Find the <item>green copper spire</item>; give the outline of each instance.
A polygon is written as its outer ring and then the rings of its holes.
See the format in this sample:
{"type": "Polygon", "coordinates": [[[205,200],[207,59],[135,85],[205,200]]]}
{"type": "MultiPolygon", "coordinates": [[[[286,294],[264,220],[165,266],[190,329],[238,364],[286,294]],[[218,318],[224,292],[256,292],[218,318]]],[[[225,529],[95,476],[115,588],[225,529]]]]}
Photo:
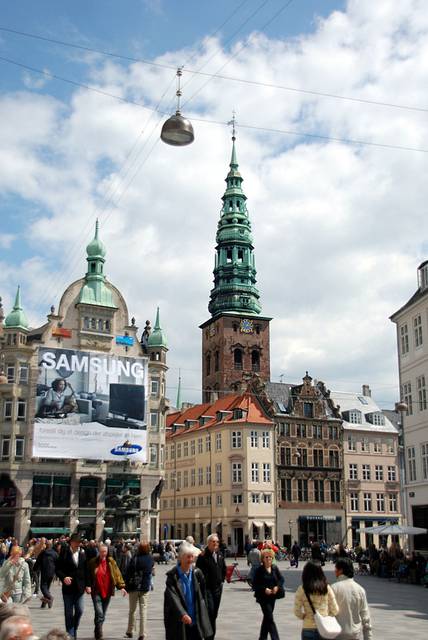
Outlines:
{"type": "Polygon", "coordinates": [[[181,396],[181,370],[179,370],[178,386],[177,390],[177,394],[176,405],[177,409],[181,410],[182,403],[181,396]]]}
{"type": "Polygon", "coordinates": [[[167,341],[166,336],[160,325],[160,318],[159,307],[157,307],[157,310],[155,326],[148,339],[148,347],[159,347],[167,349],[167,341]]]}
{"type": "Polygon", "coordinates": [[[106,251],[104,243],[99,239],[99,224],[97,219],[95,229],[95,234],[93,240],[88,244],[86,249],[87,253],[88,270],[85,276],[85,283],[81,289],[78,302],[84,304],[89,304],[107,307],[115,308],[113,301],[111,290],[107,287],[104,273],[103,273],[106,251]]]}
{"type": "Polygon", "coordinates": [[[14,306],[12,311],[8,314],[5,320],[5,327],[11,328],[28,329],[28,321],[26,315],[24,311],[21,303],[21,299],[20,286],[18,286],[17,289],[14,306]]]}
{"type": "Polygon", "coordinates": [[[232,152],[229,172],[226,178],[226,190],[222,198],[223,202],[216,238],[217,242],[214,273],[214,287],[210,293],[209,311],[213,317],[221,313],[231,313],[251,315],[256,315],[260,313],[259,293],[256,284],[256,275],[254,249],[251,231],[251,225],[246,205],[246,197],[242,189],[243,179],[239,171],[235,143],[235,130],[233,130],[232,143],[232,152]]]}

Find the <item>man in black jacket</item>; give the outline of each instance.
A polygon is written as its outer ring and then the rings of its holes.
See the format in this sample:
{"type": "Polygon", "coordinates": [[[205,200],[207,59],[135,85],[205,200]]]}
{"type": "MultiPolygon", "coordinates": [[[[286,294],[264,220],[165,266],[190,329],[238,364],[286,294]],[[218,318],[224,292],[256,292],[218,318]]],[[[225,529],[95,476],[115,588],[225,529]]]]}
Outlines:
{"type": "Polygon", "coordinates": [[[42,594],[42,601],[41,608],[45,608],[47,604],[50,609],[52,607],[53,597],[50,591],[50,587],[56,572],[56,563],[58,559],[58,555],[52,544],[52,540],[47,540],[45,549],[38,555],[34,568],[34,571],[40,571],[40,587],[42,594]]]}
{"type": "Polygon", "coordinates": [[[77,631],[84,607],[84,592],[90,593],[89,579],[86,559],[84,551],[80,547],[81,541],[78,534],[73,534],[70,539],[69,544],[65,544],[61,550],[56,565],[56,573],[62,584],[62,591],[64,603],[65,623],[67,633],[74,639],[77,637],[77,631]]]}
{"type": "Polygon", "coordinates": [[[205,579],[207,600],[209,617],[213,631],[211,638],[214,639],[216,631],[216,622],[221,600],[223,585],[226,575],[226,566],[224,558],[219,549],[219,539],[217,534],[210,534],[207,539],[207,545],[202,553],[198,557],[196,565],[202,572],[205,579]]]}

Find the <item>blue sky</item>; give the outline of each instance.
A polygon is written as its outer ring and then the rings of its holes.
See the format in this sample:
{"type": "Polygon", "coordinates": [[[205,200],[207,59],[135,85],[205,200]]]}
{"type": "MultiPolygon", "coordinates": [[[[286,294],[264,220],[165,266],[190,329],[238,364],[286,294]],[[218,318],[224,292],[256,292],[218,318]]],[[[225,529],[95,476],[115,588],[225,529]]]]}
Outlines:
{"type": "MultiPolygon", "coordinates": [[[[81,276],[85,268],[84,248],[91,235],[97,214],[108,250],[106,274],[124,293],[141,327],[160,304],[170,343],[170,394],[181,367],[185,397],[196,401],[200,395],[200,323],[205,320],[212,275],[216,227],[230,151],[230,130],[197,119],[227,121],[235,108],[240,122],[256,126],[415,148],[427,146],[427,113],[218,80],[184,75],[186,113],[195,119],[196,143],[185,149],[171,149],[158,142],[161,119],[141,108],[0,62],[0,293],[7,311],[19,281],[32,324],[39,324],[70,281],[81,276]]],[[[357,389],[361,383],[370,383],[385,406],[398,396],[394,327],[387,318],[411,296],[416,286],[416,266],[426,255],[426,248],[427,154],[355,145],[238,128],[238,155],[254,231],[258,277],[264,313],[272,316],[272,378],[298,381],[306,370],[335,389],[357,389]]],[[[368,100],[425,107],[428,103],[426,80],[428,20],[422,0],[403,0],[397,6],[388,0],[313,1],[295,0],[261,33],[261,28],[287,3],[276,0],[173,2],[154,0],[47,2],[24,1],[2,4],[0,26],[172,65],[183,64],[215,73],[224,65],[228,76],[368,100]],[[214,38],[209,36],[240,6],[214,38]]],[[[163,111],[174,109],[174,72],[88,53],[0,31],[0,56],[152,106],[160,100],[163,111]]]]}

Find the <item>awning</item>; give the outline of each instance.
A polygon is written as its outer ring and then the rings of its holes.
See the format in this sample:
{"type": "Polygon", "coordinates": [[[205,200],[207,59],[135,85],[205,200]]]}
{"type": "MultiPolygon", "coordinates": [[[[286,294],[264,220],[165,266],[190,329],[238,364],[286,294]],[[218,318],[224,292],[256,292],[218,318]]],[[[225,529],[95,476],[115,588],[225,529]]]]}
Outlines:
{"type": "Polygon", "coordinates": [[[42,476],[35,475],[33,479],[33,484],[36,485],[51,485],[52,478],[50,475],[42,476]]]}
{"type": "Polygon", "coordinates": [[[254,520],[252,523],[255,527],[259,528],[263,527],[263,522],[254,520]]]}
{"type": "Polygon", "coordinates": [[[55,486],[70,486],[71,484],[71,477],[59,476],[54,476],[53,478],[53,482],[55,486]]]}
{"type": "Polygon", "coordinates": [[[265,527],[270,528],[274,527],[274,522],[272,521],[265,521],[264,523],[265,527]]]}
{"type": "Polygon", "coordinates": [[[62,534],[60,535],[69,534],[70,532],[70,528],[45,527],[31,527],[31,530],[32,534],[62,534]]]}

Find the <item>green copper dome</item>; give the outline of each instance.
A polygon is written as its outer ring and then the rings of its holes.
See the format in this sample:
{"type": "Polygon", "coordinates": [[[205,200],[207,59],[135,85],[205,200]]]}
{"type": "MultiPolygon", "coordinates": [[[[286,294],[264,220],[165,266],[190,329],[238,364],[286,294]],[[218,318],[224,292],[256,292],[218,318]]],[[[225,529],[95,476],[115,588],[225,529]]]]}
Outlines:
{"type": "Polygon", "coordinates": [[[251,224],[246,205],[246,197],[242,189],[243,178],[239,172],[235,144],[235,135],[231,138],[233,142],[229,173],[226,178],[226,190],[222,198],[223,205],[216,235],[217,240],[214,274],[214,287],[210,293],[209,311],[213,317],[221,313],[231,313],[251,315],[256,315],[260,313],[259,293],[256,284],[256,273],[253,241],[251,231],[251,224]]]}
{"type": "Polygon", "coordinates": [[[20,286],[18,286],[13,309],[7,316],[5,320],[5,327],[12,328],[28,329],[29,324],[21,303],[20,286]]]}
{"type": "Polygon", "coordinates": [[[107,286],[105,276],[103,272],[106,251],[104,243],[99,238],[99,224],[97,219],[96,223],[94,239],[87,245],[87,255],[88,269],[85,278],[85,282],[80,292],[79,296],[78,303],[96,305],[107,307],[115,308],[111,289],[107,286]]]}
{"type": "Polygon", "coordinates": [[[155,326],[153,330],[148,339],[148,347],[158,347],[167,349],[168,348],[166,336],[160,325],[160,319],[159,306],[157,310],[155,326]]]}
{"type": "Polygon", "coordinates": [[[99,223],[97,218],[96,222],[95,235],[92,241],[87,245],[86,249],[88,257],[98,257],[104,258],[106,254],[106,249],[104,244],[99,238],[99,223]]]}

